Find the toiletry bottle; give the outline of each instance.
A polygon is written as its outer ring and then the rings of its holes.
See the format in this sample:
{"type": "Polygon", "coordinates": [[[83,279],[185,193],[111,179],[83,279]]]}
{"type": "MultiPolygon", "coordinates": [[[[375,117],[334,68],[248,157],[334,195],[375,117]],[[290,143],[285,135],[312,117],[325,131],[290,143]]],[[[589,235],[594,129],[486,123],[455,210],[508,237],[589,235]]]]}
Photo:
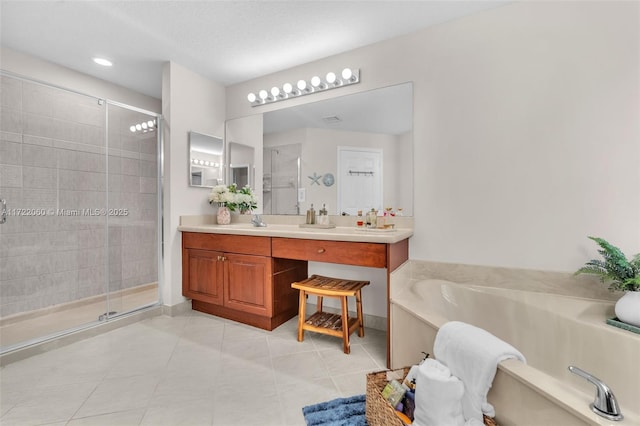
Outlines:
{"type": "Polygon", "coordinates": [[[376,228],[377,224],[377,211],[373,208],[367,213],[366,220],[366,226],[369,228],[376,228]]]}
{"type": "Polygon", "coordinates": [[[356,225],[359,229],[360,228],[364,227],[364,218],[362,214],[362,210],[358,210],[357,215],[356,225]]]}
{"type": "Polygon", "coordinates": [[[323,202],[323,207],[319,211],[318,221],[317,222],[322,225],[327,225],[329,224],[329,220],[327,212],[326,206],[323,202]]]}
{"type": "Polygon", "coordinates": [[[315,211],[313,207],[313,205],[312,203],[310,209],[307,210],[306,217],[306,224],[315,224],[315,211]]]}

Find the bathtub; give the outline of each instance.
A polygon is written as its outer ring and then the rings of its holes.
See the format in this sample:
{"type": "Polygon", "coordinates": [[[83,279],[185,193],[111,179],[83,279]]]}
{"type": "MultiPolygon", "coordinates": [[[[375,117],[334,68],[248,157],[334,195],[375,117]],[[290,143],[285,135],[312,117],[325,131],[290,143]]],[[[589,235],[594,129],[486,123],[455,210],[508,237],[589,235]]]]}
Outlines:
{"type": "Polygon", "coordinates": [[[613,316],[613,302],[536,292],[457,283],[435,279],[404,279],[401,285],[392,279],[390,304],[391,366],[397,368],[415,363],[423,350],[433,354],[433,341],[440,326],[451,320],[463,321],[485,329],[514,346],[526,356],[527,365],[513,359],[500,363],[488,400],[496,407],[496,420],[502,425],[560,425],[583,424],[606,425],[640,425],[640,335],[606,325],[605,318],[613,316]],[[609,421],[593,413],[589,407],[595,395],[595,387],[567,370],[568,365],[574,365],[590,372],[610,386],[617,398],[625,419],[619,422],[609,421]]]}

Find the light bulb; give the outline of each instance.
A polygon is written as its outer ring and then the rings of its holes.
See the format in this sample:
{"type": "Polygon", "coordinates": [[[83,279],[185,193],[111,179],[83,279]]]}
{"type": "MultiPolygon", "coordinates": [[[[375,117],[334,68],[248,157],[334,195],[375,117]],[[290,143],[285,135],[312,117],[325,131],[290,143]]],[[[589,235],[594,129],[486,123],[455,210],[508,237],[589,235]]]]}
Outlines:
{"type": "Polygon", "coordinates": [[[148,127],[146,122],[142,122],[144,123],[141,123],[141,127],[144,129],[148,129],[146,128],[148,127]]]}
{"type": "Polygon", "coordinates": [[[334,84],[336,81],[336,74],[332,72],[329,72],[326,76],[326,81],[330,84],[334,84]]]}
{"type": "Polygon", "coordinates": [[[210,165],[209,161],[205,161],[205,165],[208,166],[210,165]]]}
{"type": "Polygon", "coordinates": [[[304,80],[300,80],[297,82],[297,86],[299,90],[304,91],[306,89],[307,85],[306,81],[304,80]]]}
{"type": "Polygon", "coordinates": [[[347,68],[343,69],[341,74],[343,79],[348,80],[350,80],[353,75],[353,73],[351,69],[350,68],[347,68]]]}
{"type": "Polygon", "coordinates": [[[138,131],[142,130],[142,128],[141,124],[136,124],[135,126],[138,131]]]}
{"type": "Polygon", "coordinates": [[[271,93],[274,98],[278,97],[280,93],[280,89],[279,88],[274,86],[271,90],[271,93]]]}
{"type": "Polygon", "coordinates": [[[293,90],[293,86],[289,83],[285,83],[283,86],[283,91],[287,94],[291,94],[293,90]]]}
{"type": "Polygon", "coordinates": [[[253,93],[249,93],[247,96],[248,101],[251,103],[255,102],[257,99],[256,95],[253,93]]]}
{"type": "Polygon", "coordinates": [[[259,95],[259,96],[262,100],[266,100],[268,97],[268,92],[265,90],[260,90],[259,95]]]}
{"type": "Polygon", "coordinates": [[[314,76],[313,78],[312,76],[311,82],[312,86],[317,87],[319,87],[321,84],[321,80],[318,76],[314,76]]]}
{"type": "Polygon", "coordinates": [[[150,120],[147,122],[147,123],[150,128],[154,127],[154,122],[150,120]]]}
{"type": "Polygon", "coordinates": [[[134,125],[133,125],[130,127],[130,131],[133,132],[137,131],[136,130],[136,126],[134,125]]]}

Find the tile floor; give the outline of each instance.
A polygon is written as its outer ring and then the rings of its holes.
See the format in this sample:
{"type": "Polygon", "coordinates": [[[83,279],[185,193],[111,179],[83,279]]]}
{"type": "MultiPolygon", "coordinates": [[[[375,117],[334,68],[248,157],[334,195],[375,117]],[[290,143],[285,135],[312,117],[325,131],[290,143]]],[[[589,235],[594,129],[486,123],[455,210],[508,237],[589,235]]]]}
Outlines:
{"type": "Polygon", "coordinates": [[[3,426],[18,425],[196,425],[305,425],[301,410],[303,406],[336,398],[365,393],[366,372],[385,369],[385,332],[367,328],[363,339],[353,335],[350,356],[343,353],[341,339],[306,332],[304,342],[296,342],[297,317],[269,332],[193,311],[183,315],[174,317],[160,316],[138,322],[58,349],[7,365],[0,370],[0,422],[3,426]]]}

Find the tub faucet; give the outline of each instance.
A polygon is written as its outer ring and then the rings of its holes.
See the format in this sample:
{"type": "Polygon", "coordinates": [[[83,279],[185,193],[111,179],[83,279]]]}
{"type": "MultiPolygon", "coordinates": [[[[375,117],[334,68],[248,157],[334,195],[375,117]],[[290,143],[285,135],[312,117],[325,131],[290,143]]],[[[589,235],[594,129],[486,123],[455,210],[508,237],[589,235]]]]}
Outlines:
{"type": "Polygon", "coordinates": [[[596,394],[594,402],[590,406],[593,412],[609,420],[618,421],[622,420],[623,417],[616,399],[610,388],[603,382],[591,374],[575,366],[569,366],[568,369],[573,373],[581,377],[582,377],[596,386],[596,394]]]}
{"type": "Polygon", "coordinates": [[[254,226],[255,227],[265,227],[268,225],[262,221],[262,217],[260,215],[256,214],[251,220],[251,222],[254,226]]]}

